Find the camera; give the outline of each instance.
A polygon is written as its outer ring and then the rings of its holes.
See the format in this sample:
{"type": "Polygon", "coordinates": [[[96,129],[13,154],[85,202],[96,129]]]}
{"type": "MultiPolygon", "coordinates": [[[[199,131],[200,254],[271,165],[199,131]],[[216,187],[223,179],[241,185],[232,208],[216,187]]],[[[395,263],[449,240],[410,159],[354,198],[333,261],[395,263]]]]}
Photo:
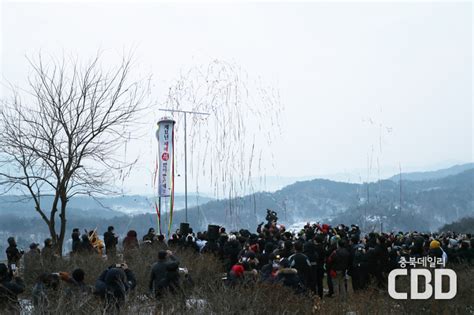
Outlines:
{"type": "Polygon", "coordinates": [[[267,209],[266,221],[267,219],[268,223],[270,223],[274,221],[275,222],[277,222],[278,219],[277,214],[276,212],[270,209],[267,209]]]}

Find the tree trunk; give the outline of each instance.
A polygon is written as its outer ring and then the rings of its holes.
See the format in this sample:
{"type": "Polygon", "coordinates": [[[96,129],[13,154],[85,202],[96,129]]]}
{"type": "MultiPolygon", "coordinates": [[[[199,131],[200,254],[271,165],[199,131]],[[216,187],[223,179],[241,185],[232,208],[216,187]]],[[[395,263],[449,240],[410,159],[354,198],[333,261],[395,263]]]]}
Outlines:
{"type": "Polygon", "coordinates": [[[64,197],[61,197],[61,205],[60,214],[59,216],[61,220],[60,231],[57,245],[58,253],[62,257],[62,253],[65,236],[67,223],[66,214],[66,208],[68,200],[66,196],[62,196],[64,197]]]}

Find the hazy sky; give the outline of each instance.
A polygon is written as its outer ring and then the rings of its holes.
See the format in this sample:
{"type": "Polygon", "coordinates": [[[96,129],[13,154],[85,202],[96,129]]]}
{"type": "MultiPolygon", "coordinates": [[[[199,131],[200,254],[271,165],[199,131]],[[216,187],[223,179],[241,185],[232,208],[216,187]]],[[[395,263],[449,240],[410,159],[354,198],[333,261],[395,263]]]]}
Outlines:
{"type": "MultiPolygon", "coordinates": [[[[24,56],[34,56],[39,50],[59,57],[64,52],[88,59],[99,49],[110,55],[134,48],[138,74],[152,73],[153,77],[153,98],[159,101],[171,81],[184,69],[216,59],[227,60],[242,66],[248,73],[279,89],[285,110],[281,117],[282,133],[272,144],[275,167],[266,171],[269,176],[302,176],[347,173],[347,179],[367,178],[367,158],[371,157],[383,176],[397,172],[399,162],[405,170],[426,169],[473,160],[472,51],[472,3],[322,3],[241,3],[213,4],[167,3],[163,4],[141,3],[18,3],[3,1],[1,17],[2,30],[1,69],[2,81],[22,85],[30,70],[24,56]]],[[[150,137],[129,145],[129,149],[140,153],[139,165],[125,185],[134,192],[148,192],[150,186],[142,180],[148,178],[152,168],[155,144],[153,120],[163,115],[157,112],[149,124],[150,137]]],[[[182,192],[180,178],[177,190],[182,192]]]]}

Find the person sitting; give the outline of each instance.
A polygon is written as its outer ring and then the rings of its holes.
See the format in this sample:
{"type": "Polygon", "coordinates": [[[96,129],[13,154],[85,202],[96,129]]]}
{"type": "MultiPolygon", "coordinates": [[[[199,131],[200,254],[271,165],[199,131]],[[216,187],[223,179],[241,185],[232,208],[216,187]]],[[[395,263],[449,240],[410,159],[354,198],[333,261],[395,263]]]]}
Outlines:
{"type": "Polygon", "coordinates": [[[17,271],[9,272],[8,268],[5,264],[1,263],[0,266],[0,313],[20,313],[20,305],[18,299],[18,295],[24,292],[25,286],[23,280],[18,276],[17,271]]]}
{"type": "Polygon", "coordinates": [[[60,279],[66,283],[67,285],[66,289],[66,293],[75,295],[75,293],[88,293],[92,291],[91,287],[84,283],[85,275],[85,270],[78,268],[73,270],[71,274],[64,272],[59,272],[60,279]]]}
{"type": "Polygon", "coordinates": [[[261,280],[265,282],[272,283],[276,280],[276,276],[279,268],[279,263],[280,257],[272,253],[271,252],[268,256],[268,263],[264,265],[261,269],[261,280]]]}
{"type": "Polygon", "coordinates": [[[305,290],[302,282],[298,274],[297,269],[290,267],[290,261],[286,258],[282,258],[279,263],[279,269],[276,275],[276,282],[281,284],[292,289],[297,293],[303,293],[305,290]]]}
{"type": "Polygon", "coordinates": [[[38,278],[32,290],[33,302],[34,307],[36,312],[40,314],[48,313],[48,309],[50,305],[49,297],[50,291],[57,291],[59,287],[60,283],[60,278],[59,273],[42,273],[38,278]]]}
{"type": "Polygon", "coordinates": [[[244,282],[244,276],[245,270],[244,266],[240,263],[238,263],[231,267],[231,269],[224,280],[226,280],[225,284],[231,287],[233,287],[244,282]]]}

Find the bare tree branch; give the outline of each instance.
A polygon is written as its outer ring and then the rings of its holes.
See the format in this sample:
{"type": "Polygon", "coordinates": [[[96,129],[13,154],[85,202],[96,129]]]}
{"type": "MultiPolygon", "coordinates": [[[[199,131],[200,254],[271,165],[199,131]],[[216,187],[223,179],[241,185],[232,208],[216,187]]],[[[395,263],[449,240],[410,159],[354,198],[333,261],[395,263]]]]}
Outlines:
{"type": "Polygon", "coordinates": [[[136,162],[128,162],[118,155],[117,151],[127,140],[127,134],[147,107],[143,105],[148,91],[147,81],[130,81],[131,59],[124,56],[121,64],[114,69],[105,72],[100,66],[100,58],[99,54],[83,67],[75,60],[51,60],[45,63],[40,53],[36,60],[28,60],[33,70],[33,76],[29,78],[29,90],[25,95],[27,102],[21,99],[18,90],[13,90],[11,101],[4,101],[0,113],[0,185],[3,189],[2,193],[10,193],[15,187],[23,195],[32,198],[35,204],[35,209],[48,226],[53,240],[61,251],[65,233],[67,204],[70,198],[76,195],[102,195],[114,192],[113,182],[117,172],[128,169],[136,162]],[[54,198],[51,208],[45,209],[41,203],[41,197],[50,195],[54,198]],[[56,217],[58,213],[60,220],[59,235],[56,230],[56,217]]]}

